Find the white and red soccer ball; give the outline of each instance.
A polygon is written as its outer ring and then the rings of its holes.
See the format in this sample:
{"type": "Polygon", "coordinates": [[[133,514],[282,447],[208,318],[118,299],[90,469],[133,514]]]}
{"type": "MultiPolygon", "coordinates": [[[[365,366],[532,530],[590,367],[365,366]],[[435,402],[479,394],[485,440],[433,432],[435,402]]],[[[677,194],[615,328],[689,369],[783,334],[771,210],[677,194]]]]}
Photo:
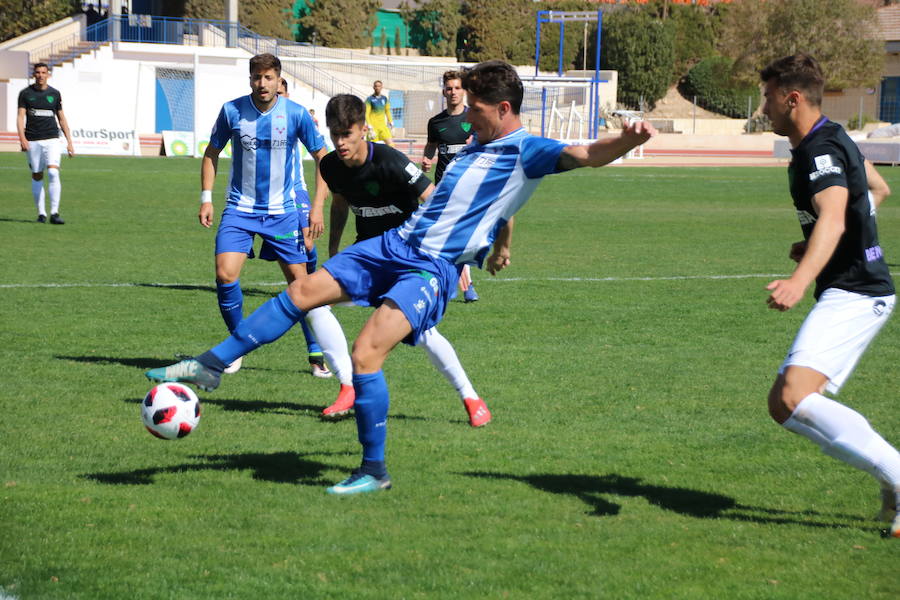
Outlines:
{"type": "Polygon", "coordinates": [[[147,430],[156,437],[168,440],[180,439],[190,434],[198,425],[200,418],[200,403],[196,394],[187,386],[177,383],[163,383],[154,387],[147,393],[142,402],[141,411],[142,420],[147,430]]]}

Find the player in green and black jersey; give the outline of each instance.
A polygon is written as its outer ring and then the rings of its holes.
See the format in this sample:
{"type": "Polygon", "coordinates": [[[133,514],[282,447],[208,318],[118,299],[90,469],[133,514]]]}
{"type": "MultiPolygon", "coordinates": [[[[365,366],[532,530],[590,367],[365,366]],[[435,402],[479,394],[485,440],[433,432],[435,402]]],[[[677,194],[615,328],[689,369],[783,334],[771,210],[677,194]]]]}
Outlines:
{"type": "Polygon", "coordinates": [[[765,86],[765,113],[771,120],[774,132],[788,137],[792,147],[792,160],[789,168],[790,190],[805,239],[792,245],[789,256],[798,263],[790,277],[769,282],[768,307],[786,312],[800,301],[814,280],[816,302],[803,323],[768,395],[769,412],[774,420],[788,429],[809,439],[829,455],[875,476],[882,488],[882,518],[892,522],[889,535],[900,538],[900,517],[896,516],[900,495],[900,453],[875,431],[860,413],[822,394],[837,394],[867,347],[886,322],[895,305],[894,287],[878,238],[875,214],[877,206],[891,190],[839,125],[828,120],[820,111],[825,79],[817,62],[811,56],[799,54],[774,61],[760,73],[765,86]]]}
{"type": "Polygon", "coordinates": [[[32,174],[32,193],[38,213],[37,222],[44,223],[47,219],[43,183],[43,172],[46,168],[48,175],[48,189],[51,201],[51,211],[50,222],[54,224],[65,224],[59,215],[61,184],[59,175],[61,152],[59,134],[61,129],[67,141],[67,151],[69,156],[75,156],[71,134],[62,106],[60,92],[47,84],[50,74],[49,67],[44,63],[35,63],[33,70],[34,83],[21,91],[18,98],[17,130],[22,151],[27,153],[30,170],[32,174]]]}
{"type": "MultiPolygon", "coordinates": [[[[426,173],[434,163],[435,152],[437,152],[437,165],[435,169],[435,183],[439,183],[447,166],[459,151],[468,143],[471,136],[471,125],[466,118],[465,94],[462,85],[460,72],[451,70],[444,73],[442,78],[443,82],[442,93],[446,101],[446,109],[429,120],[427,126],[427,142],[423,153],[422,168],[426,173]]],[[[459,283],[460,288],[463,292],[465,302],[473,302],[480,299],[471,281],[470,270],[467,264],[462,271],[459,283]]]]}

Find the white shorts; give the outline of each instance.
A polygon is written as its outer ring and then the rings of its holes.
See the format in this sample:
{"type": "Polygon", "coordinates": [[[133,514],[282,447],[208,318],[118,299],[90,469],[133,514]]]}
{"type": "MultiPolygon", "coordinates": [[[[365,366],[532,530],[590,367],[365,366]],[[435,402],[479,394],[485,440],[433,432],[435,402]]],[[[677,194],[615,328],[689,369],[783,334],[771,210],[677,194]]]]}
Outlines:
{"type": "Polygon", "coordinates": [[[802,324],[787,356],[778,371],[781,375],[788,366],[808,367],[825,375],[829,380],[825,390],[833,394],[837,393],[853,371],[858,361],[868,346],[887,321],[894,308],[895,295],[873,297],[830,287],[820,297],[802,324]]]}
{"type": "Polygon", "coordinates": [[[53,138],[41,140],[29,141],[29,148],[27,153],[29,166],[32,173],[37,173],[41,172],[49,166],[53,165],[58,167],[60,164],[62,145],[59,138],[53,138]]]}

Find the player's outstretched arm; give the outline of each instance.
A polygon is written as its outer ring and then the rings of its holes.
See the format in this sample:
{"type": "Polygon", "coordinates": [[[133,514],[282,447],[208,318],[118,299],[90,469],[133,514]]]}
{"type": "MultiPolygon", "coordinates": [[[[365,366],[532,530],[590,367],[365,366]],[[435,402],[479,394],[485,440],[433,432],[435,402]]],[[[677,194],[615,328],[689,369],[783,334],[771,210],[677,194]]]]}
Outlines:
{"type": "Polygon", "coordinates": [[[437,148],[437,143],[430,142],[426,144],[423,153],[423,157],[421,165],[422,170],[427,173],[431,167],[434,163],[434,159],[437,148]]]}
{"type": "Polygon", "coordinates": [[[486,267],[489,273],[493,275],[509,266],[511,262],[511,249],[512,235],[514,224],[514,217],[511,217],[504,227],[499,231],[493,246],[493,253],[488,257],[486,267]]]}
{"type": "Polygon", "coordinates": [[[786,280],[774,280],[765,288],[771,292],[766,302],[770,308],[781,311],[789,310],[802,299],[808,286],[812,283],[831,258],[845,230],[845,214],[848,198],[848,189],[837,186],[831,186],[815,195],[813,200],[816,210],[819,215],[802,257],[790,278],[786,280]]]}
{"type": "Polygon", "coordinates": [[[201,202],[198,215],[198,219],[201,225],[206,228],[210,228],[213,221],[214,210],[211,196],[216,176],[218,160],[221,149],[217,148],[211,144],[208,144],[201,162],[201,202]]]}
{"type": "Polygon", "coordinates": [[[67,141],[67,152],[69,157],[75,156],[73,142],[66,116],[61,108],[57,112],[57,118],[61,129],[67,141]]]}
{"type": "Polygon", "coordinates": [[[29,143],[25,136],[26,109],[22,107],[19,107],[17,113],[17,131],[20,143],[21,150],[26,152],[29,148],[29,143]]]}
{"type": "Polygon", "coordinates": [[[348,216],[349,208],[347,201],[339,194],[333,194],[330,212],[329,247],[329,256],[332,257],[339,252],[341,238],[343,233],[348,216]]]}
{"type": "Polygon", "coordinates": [[[887,183],[869,160],[864,161],[867,180],[874,207],[876,210],[885,199],[890,195],[891,191],[887,183]]]}
{"type": "Polygon", "coordinates": [[[561,153],[558,164],[559,170],[568,170],[581,167],[599,167],[605,165],[622,156],[632,149],[644,143],[657,134],[657,130],[647,121],[638,121],[625,126],[619,136],[605,137],[587,145],[579,145],[567,146],[561,153]]]}
{"type": "Polygon", "coordinates": [[[324,146],[312,154],[315,164],[315,174],[316,186],[309,216],[309,223],[310,237],[314,240],[319,238],[324,231],[324,203],[329,191],[327,184],[322,176],[320,167],[321,161],[328,153],[328,149],[324,146]]]}
{"type": "Polygon", "coordinates": [[[435,189],[435,185],[432,183],[419,195],[418,200],[419,204],[424,203],[428,199],[435,189]]]}

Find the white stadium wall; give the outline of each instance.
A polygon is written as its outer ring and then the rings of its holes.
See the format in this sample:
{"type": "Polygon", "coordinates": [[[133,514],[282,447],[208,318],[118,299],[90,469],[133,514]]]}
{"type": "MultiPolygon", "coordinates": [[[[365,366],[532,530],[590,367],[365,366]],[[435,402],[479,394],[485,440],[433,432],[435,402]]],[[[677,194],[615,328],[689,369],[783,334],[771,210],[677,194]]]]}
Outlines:
{"type": "MultiPolygon", "coordinates": [[[[114,46],[106,45],[69,63],[54,67],[49,83],[61,92],[65,112],[74,135],[81,131],[97,136],[102,132],[149,134],[156,132],[156,68],[194,69],[196,51],[198,67],[193,79],[196,91],[195,114],[197,132],[201,137],[208,135],[221,107],[224,102],[249,93],[248,53],[238,49],[131,43],[119,43],[114,46]]],[[[0,83],[0,131],[16,132],[17,94],[31,82],[25,79],[12,79],[0,83]]],[[[289,81],[291,99],[316,110],[320,123],[324,124],[324,107],[329,99],[320,93],[315,95],[304,86],[289,81]]]]}

